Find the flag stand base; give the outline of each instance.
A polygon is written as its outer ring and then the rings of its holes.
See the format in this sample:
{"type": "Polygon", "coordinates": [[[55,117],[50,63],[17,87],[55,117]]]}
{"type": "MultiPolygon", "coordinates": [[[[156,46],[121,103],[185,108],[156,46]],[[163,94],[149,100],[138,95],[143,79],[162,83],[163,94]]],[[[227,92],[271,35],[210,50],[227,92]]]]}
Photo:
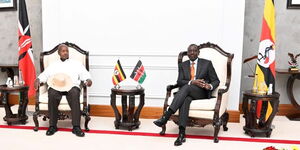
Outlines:
{"type": "Polygon", "coordinates": [[[120,88],[119,84],[118,84],[113,87],[116,89],[120,89],[120,88]]]}
{"type": "Polygon", "coordinates": [[[136,87],[137,89],[141,89],[142,87],[139,83],[136,87]]]}

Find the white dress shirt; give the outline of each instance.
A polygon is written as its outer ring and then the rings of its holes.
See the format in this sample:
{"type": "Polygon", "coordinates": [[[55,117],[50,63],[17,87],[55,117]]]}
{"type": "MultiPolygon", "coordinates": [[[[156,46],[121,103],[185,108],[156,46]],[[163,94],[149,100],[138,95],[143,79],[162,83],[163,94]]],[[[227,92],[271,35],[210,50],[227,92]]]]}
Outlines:
{"type": "Polygon", "coordinates": [[[81,63],[75,60],[69,59],[68,59],[64,61],[59,60],[50,64],[38,77],[41,83],[46,83],[49,77],[50,77],[55,74],[59,73],[63,73],[67,75],[72,79],[73,85],[79,87],[81,81],[86,81],[87,79],[91,79],[91,75],[81,63]]]}

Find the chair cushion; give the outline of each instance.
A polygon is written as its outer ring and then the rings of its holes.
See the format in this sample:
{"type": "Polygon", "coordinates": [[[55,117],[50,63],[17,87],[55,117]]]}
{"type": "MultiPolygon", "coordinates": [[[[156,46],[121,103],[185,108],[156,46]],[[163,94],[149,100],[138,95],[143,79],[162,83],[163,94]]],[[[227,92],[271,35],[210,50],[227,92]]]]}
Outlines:
{"type": "MultiPolygon", "coordinates": [[[[214,110],[215,108],[216,103],[217,99],[218,98],[213,98],[209,99],[205,99],[193,100],[190,105],[190,110],[214,110]]],[[[172,99],[171,99],[168,101],[169,105],[172,103],[172,99]]]]}
{"type": "Polygon", "coordinates": [[[204,99],[194,100],[192,101],[190,106],[190,110],[213,110],[215,109],[216,101],[217,103],[217,98],[211,98],[209,99],[204,99]]]}
{"type": "MultiPolygon", "coordinates": [[[[39,102],[42,104],[48,104],[48,92],[45,92],[39,95],[39,102]]],[[[67,104],[68,106],[68,103],[66,97],[67,96],[62,96],[62,98],[60,104],[67,104]]],[[[82,105],[83,101],[83,94],[81,94],[80,97],[80,102],[82,105]]]]}
{"type": "MultiPolygon", "coordinates": [[[[67,111],[71,110],[68,104],[60,104],[58,108],[58,110],[65,111],[67,111]]],[[[42,110],[48,110],[48,104],[41,103],[43,104],[39,104],[39,109],[42,110]]],[[[80,104],[80,109],[83,110],[83,104],[80,104]]]]}
{"type": "MultiPolygon", "coordinates": [[[[198,110],[190,110],[189,113],[189,117],[201,118],[208,119],[213,119],[214,113],[214,111],[210,111],[200,110],[202,111],[198,110]]],[[[178,110],[175,114],[175,115],[179,115],[179,111],[178,110]]]]}

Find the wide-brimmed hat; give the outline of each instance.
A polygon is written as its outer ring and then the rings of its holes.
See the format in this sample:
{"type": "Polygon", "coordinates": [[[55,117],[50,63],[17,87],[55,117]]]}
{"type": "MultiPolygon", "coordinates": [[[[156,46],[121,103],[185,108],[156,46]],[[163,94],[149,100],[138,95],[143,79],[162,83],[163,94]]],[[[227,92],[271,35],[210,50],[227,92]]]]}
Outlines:
{"type": "Polygon", "coordinates": [[[73,83],[71,77],[63,73],[57,73],[59,74],[55,74],[51,76],[50,77],[47,81],[48,86],[58,91],[68,91],[73,87],[73,83]]]}

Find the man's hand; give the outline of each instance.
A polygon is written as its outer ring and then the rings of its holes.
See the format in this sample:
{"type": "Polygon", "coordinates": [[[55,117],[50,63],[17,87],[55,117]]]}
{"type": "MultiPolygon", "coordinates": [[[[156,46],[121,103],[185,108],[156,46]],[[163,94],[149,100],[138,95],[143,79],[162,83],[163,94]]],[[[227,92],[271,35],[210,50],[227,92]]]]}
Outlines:
{"type": "Polygon", "coordinates": [[[195,79],[197,80],[193,80],[192,79],[191,84],[198,86],[198,87],[203,88],[207,90],[211,89],[211,86],[202,79],[195,79]]]}
{"type": "Polygon", "coordinates": [[[87,79],[85,83],[86,86],[89,87],[92,85],[92,81],[89,79],[87,79]]]}
{"type": "Polygon", "coordinates": [[[34,87],[36,91],[39,87],[40,85],[40,80],[37,78],[34,82],[34,87]]]}

